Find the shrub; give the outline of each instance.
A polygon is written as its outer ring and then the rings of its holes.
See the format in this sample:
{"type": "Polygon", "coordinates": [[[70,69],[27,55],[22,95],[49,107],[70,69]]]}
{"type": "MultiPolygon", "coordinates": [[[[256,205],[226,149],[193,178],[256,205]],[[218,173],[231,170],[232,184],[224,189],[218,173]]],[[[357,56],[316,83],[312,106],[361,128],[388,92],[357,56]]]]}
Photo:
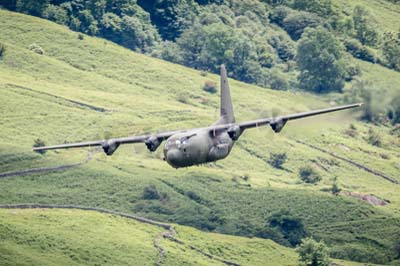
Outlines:
{"type": "Polygon", "coordinates": [[[358,5],[354,8],[352,17],[353,19],[355,34],[357,38],[362,44],[367,45],[373,46],[377,44],[379,40],[379,34],[377,26],[378,24],[375,18],[371,12],[363,6],[358,5]]]}
{"type": "Polygon", "coordinates": [[[280,74],[280,72],[273,70],[269,76],[268,81],[270,88],[276,90],[288,90],[289,88],[289,84],[285,77],[281,72],[280,74]]]}
{"type": "Polygon", "coordinates": [[[307,238],[302,240],[300,246],[296,250],[299,255],[299,261],[301,266],[326,266],[330,265],[329,260],[329,250],[327,246],[322,242],[317,242],[311,238],[307,238]]]}
{"type": "Polygon", "coordinates": [[[300,218],[295,217],[285,210],[281,210],[272,214],[267,220],[267,226],[278,229],[291,246],[295,246],[299,244],[303,238],[307,235],[307,233],[302,222],[300,218]]]}
{"type": "Polygon", "coordinates": [[[357,76],[361,75],[361,68],[358,66],[360,65],[350,64],[346,66],[345,80],[349,82],[349,81],[353,80],[354,77],[357,76]]]}
{"type": "Polygon", "coordinates": [[[285,152],[281,153],[271,153],[270,155],[269,164],[274,167],[277,168],[281,169],[283,164],[286,162],[287,158],[287,156],[285,152]]]}
{"type": "Polygon", "coordinates": [[[84,40],[84,35],[81,33],[78,34],[78,39],[80,40],[84,40]]]}
{"type": "Polygon", "coordinates": [[[314,184],[320,181],[321,179],[321,177],[317,170],[313,167],[309,165],[301,168],[300,167],[299,173],[300,179],[306,183],[314,184]]]}
{"type": "Polygon", "coordinates": [[[337,195],[341,192],[341,188],[338,186],[337,181],[337,177],[335,177],[333,181],[332,187],[331,188],[331,192],[333,195],[337,195]]]}
{"type": "Polygon", "coordinates": [[[384,43],[382,49],[383,54],[385,59],[386,59],[386,63],[389,67],[398,71],[400,71],[400,31],[396,36],[394,33],[390,32],[386,32],[384,38],[384,43]]]}
{"type": "MultiPolygon", "coordinates": [[[[33,147],[41,147],[46,146],[45,142],[39,138],[35,139],[34,142],[33,147]]],[[[41,154],[47,153],[46,152],[46,150],[42,150],[40,151],[36,151],[41,154]]]]}
{"type": "Polygon", "coordinates": [[[203,200],[196,192],[192,191],[187,191],[186,194],[190,199],[198,203],[202,203],[203,201],[203,200]]]}
{"type": "Polygon", "coordinates": [[[374,63],[377,61],[377,57],[374,51],[371,49],[361,44],[358,40],[354,39],[344,39],[343,43],[347,52],[348,52],[356,58],[366,61],[374,63]]]}
{"type": "Polygon", "coordinates": [[[368,143],[375,146],[380,147],[382,146],[382,138],[380,134],[371,128],[370,128],[368,132],[368,143]]]}
{"type": "Polygon", "coordinates": [[[283,27],[294,40],[298,40],[302,35],[306,28],[315,28],[319,26],[323,26],[324,25],[324,21],[319,17],[312,13],[301,11],[297,11],[287,15],[287,17],[283,20],[282,25],[283,23],[283,27]]]}
{"type": "Polygon", "coordinates": [[[0,43],[0,57],[2,57],[6,50],[6,48],[4,44],[0,43]]]}
{"type": "Polygon", "coordinates": [[[150,185],[150,186],[145,187],[143,191],[142,198],[142,199],[149,200],[157,200],[161,199],[161,195],[157,190],[157,189],[154,185],[150,185]]]}
{"type": "Polygon", "coordinates": [[[60,6],[49,4],[44,10],[42,16],[45,18],[55,22],[62,25],[67,25],[69,20],[67,10],[60,6]]]}
{"type": "Polygon", "coordinates": [[[293,10],[285,6],[278,6],[272,10],[269,15],[269,18],[272,23],[275,23],[279,25],[279,26],[283,26],[283,22],[286,17],[291,13],[296,12],[293,10]]]}
{"type": "Polygon", "coordinates": [[[281,34],[279,35],[274,35],[269,41],[269,42],[277,52],[280,59],[284,61],[293,60],[296,54],[295,46],[292,40],[287,35],[281,34]]]}
{"type": "Polygon", "coordinates": [[[31,43],[33,44],[29,45],[28,49],[38,54],[43,55],[44,53],[44,52],[43,48],[36,44],[37,43],[31,43]]]}
{"type": "Polygon", "coordinates": [[[208,74],[208,72],[203,70],[201,72],[200,70],[200,74],[202,77],[206,77],[208,74]]]}
{"type": "Polygon", "coordinates": [[[213,94],[217,92],[216,86],[216,82],[210,80],[206,80],[208,81],[205,81],[203,88],[204,91],[208,92],[213,94]]]}
{"type": "Polygon", "coordinates": [[[344,131],[345,134],[349,136],[355,138],[353,137],[357,137],[358,134],[357,129],[354,125],[355,124],[351,124],[349,128],[344,131]]]}

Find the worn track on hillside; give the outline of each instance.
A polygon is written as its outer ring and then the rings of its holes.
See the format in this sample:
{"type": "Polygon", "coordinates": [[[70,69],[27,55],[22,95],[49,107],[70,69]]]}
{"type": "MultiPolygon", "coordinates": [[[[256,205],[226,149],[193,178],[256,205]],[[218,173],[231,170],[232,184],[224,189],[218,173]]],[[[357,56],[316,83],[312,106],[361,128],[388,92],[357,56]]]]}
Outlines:
{"type": "Polygon", "coordinates": [[[346,158],[329,151],[316,146],[302,141],[300,140],[294,140],[298,143],[319,151],[329,155],[335,158],[346,162],[360,169],[370,173],[376,176],[383,178],[388,181],[395,184],[400,184],[400,182],[392,177],[389,176],[381,172],[372,169],[362,164],[346,158]]]}
{"type": "Polygon", "coordinates": [[[125,218],[134,220],[163,228],[165,231],[161,232],[154,238],[153,243],[154,248],[158,251],[158,257],[155,263],[156,266],[162,266],[166,255],[166,250],[161,246],[160,241],[162,238],[169,239],[179,244],[184,245],[202,255],[230,266],[240,266],[240,264],[227,260],[217,257],[181,240],[176,238],[176,232],[174,226],[170,224],[157,221],[134,215],[114,211],[105,209],[89,207],[70,205],[59,205],[37,204],[12,204],[8,205],[0,205],[0,209],[72,209],[88,211],[93,211],[101,213],[109,214],[125,218]]]}
{"type": "Polygon", "coordinates": [[[47,167],[33,168],[17,171],[6,172],[4,173],[0,173],[0,179],[9,177],[14,176],[18,176],[35,173],[51,172],[55,171],[59,171],[78,167],[87,163],[93,159],[93,152],[88,152],[87,157],[87,158],[77,163],[73,164],[59,165],[60,166],[47,167]]]}

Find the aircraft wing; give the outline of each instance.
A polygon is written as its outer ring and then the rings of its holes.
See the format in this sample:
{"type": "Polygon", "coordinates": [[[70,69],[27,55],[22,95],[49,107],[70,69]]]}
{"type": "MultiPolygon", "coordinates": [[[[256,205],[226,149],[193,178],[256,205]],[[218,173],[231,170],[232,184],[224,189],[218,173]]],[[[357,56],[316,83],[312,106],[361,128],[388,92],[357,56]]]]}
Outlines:
{"type": "Polygon", "coordinates": [[[163,132],[155,134],[149,134],[137,136],[133,136],[127,137],[93,141],[73,143],[63,144],[50,146],[36,147],[33,148],[33,151],[41,151],[57,149],[64,149],[84,147],[88,147],[101,146],[106,154],[111,155],[118,148],[120,144],[137,143],[145,143],[150,150],[154,150],[160,145],[162,141],[177,133],[181,132],[183,131],[169,131],[167,132],[163,132]]]}
{"type": "Polygon", "coordinates": [[[363,105],[362,103],[355,103],[357,104],[352,104],[335,107],[328,108],[311,111],[292,114],[288,115],[280,116],[273,118],[268,118],[250,121],[239,123],[238,126],[243,130],[249,128],[257,127],[269,124],[275,132],[280,132],[283,127],[287,121],[292,120],[303,118],[316,115],[327,113],[348,109],[359,107],[363,105]]]}

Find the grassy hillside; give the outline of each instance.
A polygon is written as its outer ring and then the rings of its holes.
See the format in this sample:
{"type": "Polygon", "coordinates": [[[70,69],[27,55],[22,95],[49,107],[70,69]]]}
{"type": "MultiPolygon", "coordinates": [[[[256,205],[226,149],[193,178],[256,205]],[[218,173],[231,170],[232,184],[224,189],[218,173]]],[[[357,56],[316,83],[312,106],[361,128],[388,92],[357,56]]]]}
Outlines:
{"type": "MultiPolygon", "coordinates": [[[[28,210],[10,209],[8,210],[0,210],[0,216],[3,221],[0,227],[0,236],[2,240],[0,246],[0,252],[1,265],[146,265],[154,265],[159,259],[159,252],[154,246],[154,241],[165,229],[125,218],[107,214],[101,214],[91,211],[68,210],[58,209],[34,209],[28,210]]],[[[278,245],[270,240],[258,239],[249,239],[201,232],[187,227],[177,226],[177,238],[184,243],[178,243],[166,238],[160,238],[159,245],[164,251],[165,256],[161,259],[164,265],[225,265],[219,261],[206,256],[191,248],[190,245],[216,257],[245,265],[263,265],[268,259],[269,265],[296,265],[296,255],[293,250],[278,245]]]]}
{"type": "MultiPolygon", "coordinates": [[[[400,232],[400,202],[399,185],[302,143],[297,140],[322,148],[400,181],[399,170],[400,141],[397,135],[389,134],[391,129],[357,122],[357,113],[347,112],[290,123],[278,136],[268,128],[250,130],[243,135],[229,158],[211,165],[175,170],[162,161],[162,148],[154,154],[149,154],[143,145],[122,146],[111,158],[92,150],[89,162],[79,167],[63,171],[29,174],[0,179],[0,204],[26,203],[71,204],[104,208],[137,214],[162,221],[169,221],[217,232],[247,236],[259,235],[265,229],[268,217],[278,210],[288,210],[294,216],[302,220],[309,234],[328,243],[336,257],[349,258],[364,261],[386,263],[396,256],[394,248],[400,232]],[[374,195],[389,202],[386,206],[373,206],[363,201],[343,195],[333,196],[325,190],[331,186],[335,176],[343,191],[374,195]],[[303,184],[298,177],[299,168],[309,164],[319,169],[323,180],[316,185],[303,184]],[[276,169],[268,164],[270,152],[286,151],[288,160],[283,169],[276,169]],[[381,148],[368,144],[368,132],[371,127],[384,138],[381,148]],[[155,186],[158,198],[149,199],[143,196],[145,189],[155,186]],[[356,134],[351,138],[347,133],[350,124],[354,124],[356,134]]],[[[0,173],[32,168],[65,165],[86,160],[88,151],[84,150],[54,151],[41,155],[30,152],[34,139],[41,138],[48,144],[87,140],[165,130],[205,126],[218,118],[219,94],[209,94],[201,89],[206,80],[218,81],[219,76],[211,75],[203,76],[197,71],[135,53],[104,40],[86,36],[80,41],[77,33],[47,21],[7,11],[0,11],[0,41],[6,45],[6,52],[0,60],[1,123],[0,142],[0,173]],[[44,56],[27,49],[33,43],[40,45],[45,51],[44,56]]],[[[327,102],[313,95],[269,90],[230,80],[237,121],[269,116],[273,113],[288,113],[329,106],[327,102]]],[[[368,71],[368,77],[384,84],[400,84],[400,73],[374,66],[375,71],[368,71]]],[[[244,243],[243,253],[257,250],[244,243]]],[[[6,211],[4,221],[11,223],[13,218],[6,211]]],[[[370,66],[363,63],[362,68],[370,70],[370,66]]]]}

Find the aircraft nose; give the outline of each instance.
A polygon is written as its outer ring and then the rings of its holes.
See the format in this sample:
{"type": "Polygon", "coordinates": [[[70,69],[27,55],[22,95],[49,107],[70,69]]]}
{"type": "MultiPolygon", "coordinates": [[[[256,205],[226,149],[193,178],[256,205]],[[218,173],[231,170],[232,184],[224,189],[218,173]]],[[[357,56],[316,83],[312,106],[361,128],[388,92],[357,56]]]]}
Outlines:
{"type": "Polygon", "coordinates": [[[172,166],[177,167],[180,165],[181,159],[181,155],[179,151],[175,149],[171,150],[169,150],[166,155],[166,159],[168,163],[170,163],[172,166]]]}

